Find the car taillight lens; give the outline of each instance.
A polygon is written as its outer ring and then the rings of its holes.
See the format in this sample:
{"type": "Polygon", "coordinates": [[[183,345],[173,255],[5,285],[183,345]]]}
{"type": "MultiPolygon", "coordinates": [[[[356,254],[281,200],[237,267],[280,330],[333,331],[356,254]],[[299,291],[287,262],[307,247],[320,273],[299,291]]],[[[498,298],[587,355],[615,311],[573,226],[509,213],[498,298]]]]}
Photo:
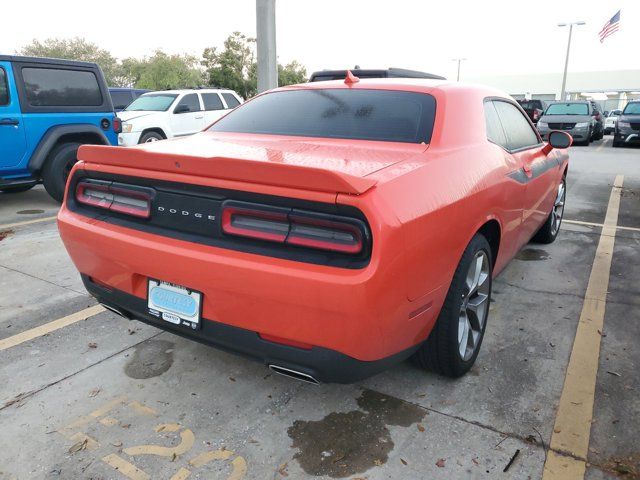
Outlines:
{"type": "Polygon", "coordinates": [[[113,129],[116,134],[118,134],[122,132],[122,121],[120,118],[116,117],[115,116],[112,122],[113,129]]]}
{"type": "Polygon", "coordinates": [[[224,232],[228,234],[279,242],[284,242],[287,236],[289,229],[289,225],[286,213],[255,210],[233,207],[224,207],[222,214],[222,228],[224,232]]]}
{"type": "Polygon", "coordinates": [[[222,229],[225,234],[239,236],[315,249],[331,251],[349,254],[357,254],[363,251],[364,245],[363,223],[358,220],[297,210],[293,211],[286,209],[263,210],[258,208],[231,206],[223,206],[221,221],[222,229]]]}
{"type": "Polygon", "coordinates": [[[346,223],[308,218],[296,215],[290,217],[291,225],[289,234],[285,243],[301,246],[345,253],[356,254],[362,250],[363,243],[360,229],[354,225],[346,223]]]}
{"type": "Polygon", "coordinates": [[[133,186],[128,188],[126,185],[97,181],[79,181],[76,187],[76,199],[79,203],[112,211],[142,218],[150,218],[152,194],[148,189],[143,190],[133,186]]]}

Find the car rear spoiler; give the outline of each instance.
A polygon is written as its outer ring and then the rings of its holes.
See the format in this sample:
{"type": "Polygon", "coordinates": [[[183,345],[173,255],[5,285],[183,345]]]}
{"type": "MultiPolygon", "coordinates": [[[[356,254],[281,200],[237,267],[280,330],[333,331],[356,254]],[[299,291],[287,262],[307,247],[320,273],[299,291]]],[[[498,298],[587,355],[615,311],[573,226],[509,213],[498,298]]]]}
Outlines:
{"type": "Polygon", "coordinates": [[[150,152],[135,148],[92,145],[82,145],[78,151],[78,159],[88,163],[108,165],[207,177],[307,190],[323,192],[357,195],[364,193],[376,184],[376,180],[352,175],[333,170],[269,161],[240,159],[221,156],[205,158],[205,157],[159,152],[150,152]]]}

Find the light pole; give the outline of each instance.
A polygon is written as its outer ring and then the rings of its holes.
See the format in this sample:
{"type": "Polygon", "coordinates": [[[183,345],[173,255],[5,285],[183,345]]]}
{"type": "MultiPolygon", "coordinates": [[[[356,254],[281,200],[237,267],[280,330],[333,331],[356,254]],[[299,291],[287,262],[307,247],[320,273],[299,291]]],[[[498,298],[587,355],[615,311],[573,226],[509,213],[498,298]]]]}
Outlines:
{"type": "Polygon", "coordinates": [[[258,93],[274,88],[278,87],[278,77],[276,47],[276,31],[275,8],[275,0],[256,0],[257,42],[257,87],[258,93]]]}
{"type": "Polygon", "coordinates": [[[577,21],[575,22],[563,23],[559,23],[558,26],[561,27],[569,26],[569,34],[567,48],[563,77],[562,84],[560,100],[564,100],[565,94],[567,73],[570,51],[572,36],[573,25],[585,25],[585,21],[577,21]]]}
{"type": "Polygon", "coordinates": [[[456,58],[452,60],[456,62],[457,62],[457,81],[461,80],[460,79],[460,74],[461,62],[467,60],[466,58],[456,58]]]}

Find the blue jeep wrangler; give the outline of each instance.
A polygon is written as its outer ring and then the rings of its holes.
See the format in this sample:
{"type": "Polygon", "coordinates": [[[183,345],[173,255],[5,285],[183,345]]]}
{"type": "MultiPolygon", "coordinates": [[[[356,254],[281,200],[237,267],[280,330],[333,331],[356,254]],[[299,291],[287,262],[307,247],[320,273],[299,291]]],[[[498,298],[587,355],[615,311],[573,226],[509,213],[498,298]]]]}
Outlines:
{"type": "Polygon", "coordinates": [[[50,195],[58,201],[62,201],[66,182],[70,169],[76,161],[77,148],[82,144],[92,144],[117,145],[117,135],[121,126],[114,112],[111,98],[102,72],[96,64],[73,61],[0,55],[0,192],[26,191],[41,181],[50,195]]]}

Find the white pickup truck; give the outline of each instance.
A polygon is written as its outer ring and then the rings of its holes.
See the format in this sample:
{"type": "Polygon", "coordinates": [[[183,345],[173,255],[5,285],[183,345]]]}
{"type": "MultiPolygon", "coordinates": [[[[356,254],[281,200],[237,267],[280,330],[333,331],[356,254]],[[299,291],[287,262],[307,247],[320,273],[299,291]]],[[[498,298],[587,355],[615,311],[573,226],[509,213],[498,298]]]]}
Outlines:
{"type": "Polygon", "coordinates": [[[132,102],[124,111],[119,112],[118,116],[122,121],[122,132],[118,137],[118,145],[127,146],[197,133],[243,102],[242,98],[235,92],[230,89],[204,89],[171,90],[145,93],[132,102]]]}

